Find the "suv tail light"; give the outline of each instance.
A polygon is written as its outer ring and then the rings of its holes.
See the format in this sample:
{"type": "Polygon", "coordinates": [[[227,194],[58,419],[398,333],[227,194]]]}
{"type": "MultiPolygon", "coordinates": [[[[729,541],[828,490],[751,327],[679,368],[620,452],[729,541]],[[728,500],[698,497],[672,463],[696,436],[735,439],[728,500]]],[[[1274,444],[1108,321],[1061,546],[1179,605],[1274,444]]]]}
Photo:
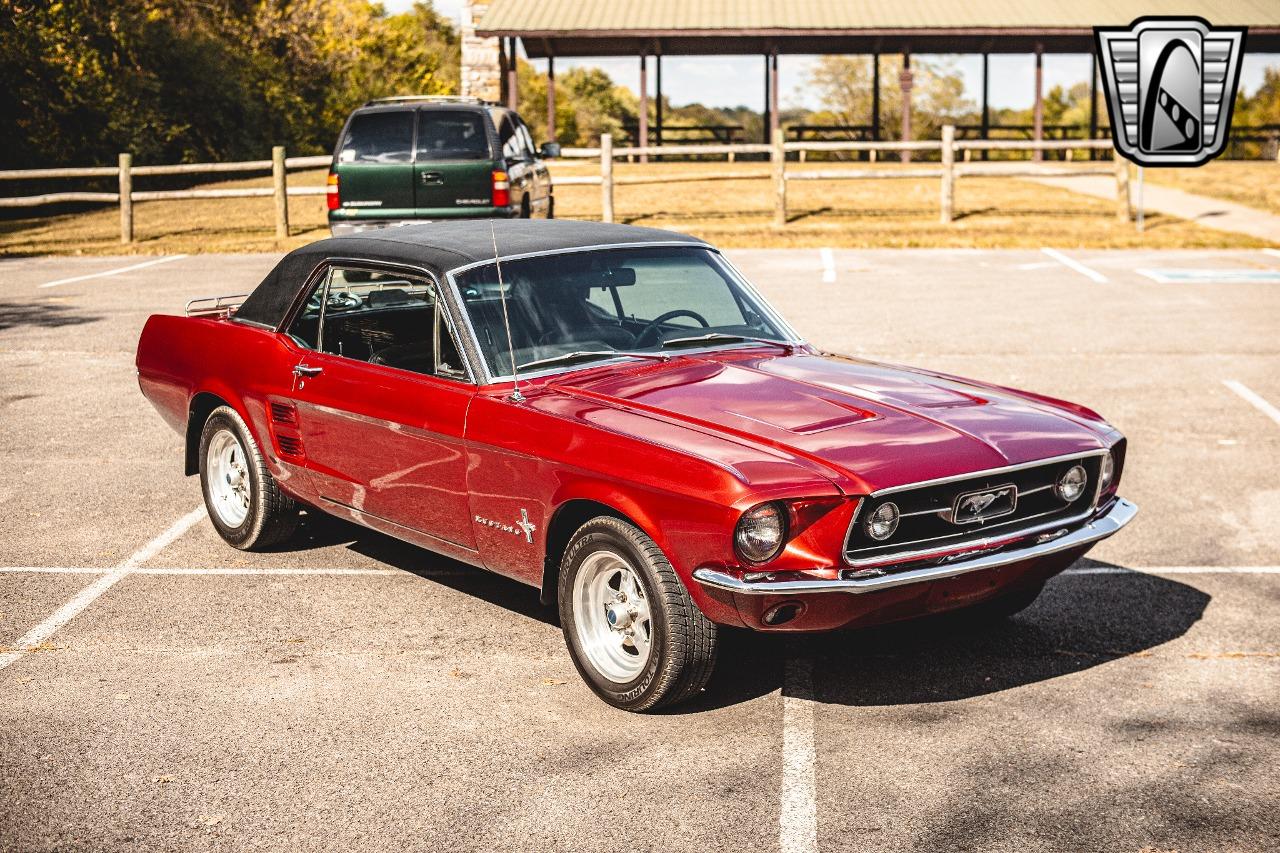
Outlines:
{"type": "Polygon", "coordinates": [[[503,171],[492,171],[492,205],[495,207],[507,207],[510,203],[510,186],[509,177],[507,173],[503,171]]]}
{"type": "Polygon", "coordinates": [[[331,172],[328,176],[326,186],[326,199],[327,209],[331,211],[339,209],[341,203],[339,185],[339,176],[331,172]]]}

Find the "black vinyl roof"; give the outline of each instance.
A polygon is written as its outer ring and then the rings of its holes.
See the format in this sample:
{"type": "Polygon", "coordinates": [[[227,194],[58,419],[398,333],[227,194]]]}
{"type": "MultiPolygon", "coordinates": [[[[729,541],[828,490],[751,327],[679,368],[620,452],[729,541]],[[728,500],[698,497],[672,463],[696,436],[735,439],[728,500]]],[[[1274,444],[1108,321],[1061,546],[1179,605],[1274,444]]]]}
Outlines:
{"type": "Polygon", "coordinates": [[[275,327],[281,322],[312,271],[329,258],[344,258],[404,264],[425,268],[439,276],[455,268],[494,258],[495,237],[500,257],[626,244],[681,243],[697,246],[706,244],[696,238],[676,232],[634,226],[565,220],[502,220],[476,219],[426,223],[372,230],[353,235],[324,239],[288,253],[236,311],[236,319],[275,327]]]}

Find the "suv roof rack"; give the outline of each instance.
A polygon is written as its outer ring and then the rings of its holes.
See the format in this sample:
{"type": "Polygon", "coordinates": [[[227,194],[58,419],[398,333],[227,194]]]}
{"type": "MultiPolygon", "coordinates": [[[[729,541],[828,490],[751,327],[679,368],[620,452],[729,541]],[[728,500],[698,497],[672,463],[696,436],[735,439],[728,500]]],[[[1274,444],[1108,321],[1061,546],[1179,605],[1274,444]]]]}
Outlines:
{"type": "Polygon", "coordinates": [[[371,99],[362,106],[369,106],[385,104],[421,102],[456,103],[497,106],[496,102],[486,101],[475,97],[436,95],[406,95],[371,99]]]}

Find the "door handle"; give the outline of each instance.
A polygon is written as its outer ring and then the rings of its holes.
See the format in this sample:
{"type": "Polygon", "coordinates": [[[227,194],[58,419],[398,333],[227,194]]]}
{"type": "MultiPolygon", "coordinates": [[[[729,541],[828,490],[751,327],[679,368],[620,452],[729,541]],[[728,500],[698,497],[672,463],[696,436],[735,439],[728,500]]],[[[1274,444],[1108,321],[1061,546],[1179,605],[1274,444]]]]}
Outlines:
{"type": "Polygon", "coordinates": [[[298,376],[303,377],[312,377],[320,374],[324,371],[322,367],[299,364],[293,368],[293,373],[298,376]]]}

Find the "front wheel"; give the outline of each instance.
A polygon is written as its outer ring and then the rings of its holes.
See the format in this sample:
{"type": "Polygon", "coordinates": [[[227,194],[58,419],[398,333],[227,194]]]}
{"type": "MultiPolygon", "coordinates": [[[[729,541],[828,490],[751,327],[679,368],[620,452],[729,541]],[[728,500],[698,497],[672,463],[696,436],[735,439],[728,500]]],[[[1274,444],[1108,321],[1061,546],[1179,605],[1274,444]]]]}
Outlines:
{"type": "Polygon", "coordinates": [[[688,699],[703,689],[714,667],[717,639],[716,626],[701,613],[658,546],[637,527],[620,519],[601,516],[582,526],[574,535],[562,561],[558,590],[559,608],[565,639],[576,668],[591,688],[610,705],[639,713],[688,699]]]}
{"type": "Polygon", "coordinates": [[[230,406],[220,406],[210,414],[202,430],[199,452],[199,471],[207,511],[217,531],[228,544],[243,550],[266,547],[288,538],[298,525],[298,504],[280,490],[242,418],[230,406]]]}

